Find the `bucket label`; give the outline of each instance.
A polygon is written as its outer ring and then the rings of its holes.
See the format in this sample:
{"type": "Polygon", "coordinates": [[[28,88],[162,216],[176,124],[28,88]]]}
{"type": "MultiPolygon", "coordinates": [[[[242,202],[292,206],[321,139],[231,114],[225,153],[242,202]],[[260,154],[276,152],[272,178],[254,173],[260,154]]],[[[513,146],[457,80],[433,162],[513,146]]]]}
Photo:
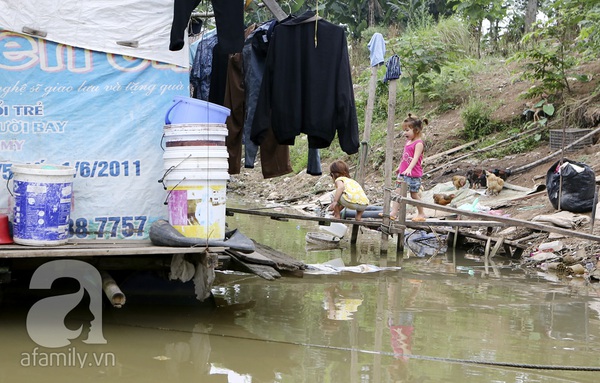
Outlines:
{"type": "Polygon", "coordinates": [[[15,201],[14,210],[13,234],[16,239],[22,239],[46,242],[51,241],[66,241],[68,237],[68,227],[70,213],[72,189],[72,183],[40,183],[15,180],[13,185],[15,201]]]}
{"type": "Polygon", "coordinates": [[[205,186],[199,185],[197,186],[173,189],[169,191],[168,205],[169,207],[169,221],[173,227],[187,237],[218,239],[223,239],[225,234],[225,229],[226,187],[220,186],[205,186]]]}

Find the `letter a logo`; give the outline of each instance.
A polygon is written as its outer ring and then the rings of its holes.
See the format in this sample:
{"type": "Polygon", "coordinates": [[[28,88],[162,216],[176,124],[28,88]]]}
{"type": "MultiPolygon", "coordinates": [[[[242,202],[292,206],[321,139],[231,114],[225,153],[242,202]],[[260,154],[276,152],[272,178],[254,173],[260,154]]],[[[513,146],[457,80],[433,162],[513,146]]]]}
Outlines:
{"type": "Polygon", "coordinates": [[[66,315],[80,303],[84,295],[84,290],[88,292],[90,299],[89,309],[94,318],[91,322],[91,326],[87,339],[82,342],[89,344],[106,344],[102,330],[102,280],[100,274],[96,268],[86,262],[75,260],[58,260],[48,262],[38,267],[32,276],[30,283],[30,289],[50,289],[54,281],[59,278],[73,278],[79,282],[80,288],[76,293],[60,295],[41,299],[32,306],[28,313],[26,323],[27,332],[32,340],[42,347],[55,348],[68,346],[72,340],[80,336],[83,330],[83,326],[76,330],[70,330],[66,327],[64,322],[66,315]]]}

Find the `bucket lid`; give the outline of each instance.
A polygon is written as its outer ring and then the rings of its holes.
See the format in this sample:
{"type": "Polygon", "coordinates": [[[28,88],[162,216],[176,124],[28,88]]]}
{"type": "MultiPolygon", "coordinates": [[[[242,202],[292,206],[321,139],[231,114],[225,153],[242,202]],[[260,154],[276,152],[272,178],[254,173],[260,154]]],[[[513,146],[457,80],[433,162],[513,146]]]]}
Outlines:
{"type": "Polygon", "coordinates": [[[197,129],[199,128],[211,130],[216,130],[220,131],[222,129],[227,129],[227,125],[223,123],[210,123],[191,123],[171,124],[167,124],[163,127],[165,130],[170,129],[197,129]]]}
{"type": "Polygon", "coordinates": [[[59,176],[74,175],[77,170],[73,167],[61,165],[43,164],[13,164],[10,169],[12,173],[35,175],[42,175],[59,176]]]}
{"type": "Polygon", "coordinates": [[[228,134],[227,128],[216,128],[196,127],[192,128],[186,127],[169,128],[165,127],[163,131],[165,137],[168,138],[186,136],[184,137],[195,136],[200,136],[207,137],[207,139],[219,140],[223,140],[228,134]]]}
{"type": "Polygon", "coordinates": [[[217,104],[202,100],[184,96],[178,95],[174,97],[173,102],[181,101],[193,105],[206,107],[207,106],[217,111],[219,111],[229,116],[230,114],[230,109],[217,104]]]}

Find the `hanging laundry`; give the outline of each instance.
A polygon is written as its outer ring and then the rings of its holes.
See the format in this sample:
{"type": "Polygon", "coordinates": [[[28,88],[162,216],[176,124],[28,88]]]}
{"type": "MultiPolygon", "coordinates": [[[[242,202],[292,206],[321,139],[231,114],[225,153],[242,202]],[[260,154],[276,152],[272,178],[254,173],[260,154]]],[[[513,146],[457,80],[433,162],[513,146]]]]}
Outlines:
{"type": "Polygon", "coordinates": [[[383,82],[386,83],[391,80],[397,80],[401,75],[401,69],[400,60],[398,55],[394,55],[390,57],[386,63],[387,68],[385,76],[383,82]]]}
{"type": "MultiPolygon", "coordinates": [[[[252,81],[251,75],[248,79],[244,78],[244,74],[248,77],[248,72],[250,68],[250,74],[255,73],[252,68],[257,69],[257,65],[247,66],[246,61],[257,64],[253,57],[244,55],[238,53],[230,56],[226,84],[224,106],[228,107],[232,112],[227,121],[228,135],[226,141],[228,152],[229,174],[239,174],[241,166],[242,142],[244,132],[244,111],[246,107],[247,92],[258,94],[258,90],[252,92],[252,87],[260,89],[260,79],[262,79],[262,68],[258,81],[252,81]]],[[[271,178],[291,173],[292,169],[289,156],[289,147],[285,145],[279,145],[272,135],[260,145],[263,178],[271,178]]],[[[251,143],[253,153],[251,166],[246,161],[246,167],[254,168],[254,161],[258,148],[255,144],[251,143]]],[[[255,26],[250,26],[246,32],[248,41],[255,31],[255,26]]],[[[266,48],[263,60],[266,55],[266,48]]]]}
{"type": "MultiPolygon", "coordinates": [[[[211,0],[214,13],[216,26],[221,35],[221,51],[225,53],[240,53],[244,42],[244,22],[243,18],[244,6],[244,2],[239,0],[211,0]]],[[[181,50],[184,46],[185,31],[188,26],[192,12],[199,5],[201,0],[174,0],[174,6],[173,21],[171,26],[169,50],[174,51],[181,50]]]]}
{"type": "Polygon", "coordinates": [[[315,15],[314,11],[307,11],[303,15],[281,23],[275,27],[269,46],[265,70],[253,123],[251,137],[252,141],[259,144],[265,139],[267,132],[271,129],[280,144],[294,145],[295,137],[302,133],[307,134],[309,148],[325,148],[329,146],[337,133],[341,149],[348,154],[357,153],[359,147],[358,126],[345,32],[343,28],[321,19],[314,20],[315,15]],[[315,45],[315,37],[319,43],[315,45]]]}
{"type": "Polygon", "coordinates": [[[193,97],[201,100],[208,101],[209,97],[211,73],[212,73],[212,65],[213,49],[218,41],[218,37],[216,33],[216,29],[206,32],[199,41],[190,73],[190,82],[193,87],[193,97]]]}
{"type": "MultiPolygon", "coordinates": [[[[253,120],[259,95],[264,72],[270,37],[277,21],[273,19],[259,26],[249,34],[245,42],[243,50],[244,77],[246,100],[246,115],[244,123],[243,135],[244,153],[244,168],[253,168],[258,152],[259,146],[250,139],[253,120]]],[[[319,150],[317,149],[309,149],[308,153],[307,174],[314,175],[322,175],[322,171],[319,150]]],[[[269,154],[268,150],[263,148],[261,143],[261,162],[263,165],[263,176],[267,179],[269,175],[265,173],[265,163],[267,163],[267,169],[274,169],[270,164],[273,153],[269,154]]],[[[274,175],[278,171],[286,171],[285,175],[292,171],[290,164],[289,171],[288,167],[280,168],[269,176],[278,176],[283,174],[274,175]]],[[[283,148],[276,149],[278,145],[272,146],[267,144],[267,147],[277,151],[284,150],[283,148]]],[[[286,152],[290,152],[286,145],[284,146],[286,152]]],[[[275,154],[276,158],[282,156],[275,154]]]]}
{"type": "Polygon", "coordinates": [[[372,37],[367,46],[370,52],[370,66],[377,66],[384,63],[384,59],[386,50],[385,43],[382,33],[374,33],[372,37]]]}

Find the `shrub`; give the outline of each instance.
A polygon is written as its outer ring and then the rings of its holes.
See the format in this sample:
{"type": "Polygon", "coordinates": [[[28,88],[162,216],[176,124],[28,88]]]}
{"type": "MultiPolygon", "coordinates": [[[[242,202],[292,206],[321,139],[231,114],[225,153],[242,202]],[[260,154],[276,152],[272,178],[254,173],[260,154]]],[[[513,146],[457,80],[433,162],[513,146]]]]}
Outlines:
{"type": "Polygon", "coordinates": [[[481,100],[471,99],[461,112],[461,116],[464,126],[462,134],[465,139],[473,140],[482,137],[486,136],[494,131],[494,125],[491,119],[492,108],[488,103],[481,100]]]}

